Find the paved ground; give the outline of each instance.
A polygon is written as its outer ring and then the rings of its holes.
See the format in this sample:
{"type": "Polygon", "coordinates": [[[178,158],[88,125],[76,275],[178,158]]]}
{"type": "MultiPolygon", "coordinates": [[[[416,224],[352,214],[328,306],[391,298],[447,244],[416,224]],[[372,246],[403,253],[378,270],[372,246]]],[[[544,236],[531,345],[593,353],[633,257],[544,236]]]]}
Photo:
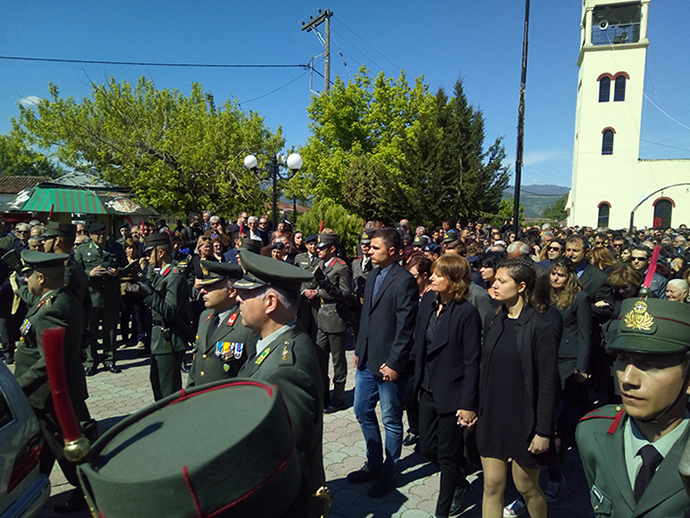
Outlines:
{"type": "MultiPolygon", "coordinates": [[[[365,461],[365,445],[351,407],[336,414],[324,416],[324,462],[328,485],[334,501],[330,514],[331,518],[380,518],[389,517],[412,518],[427,518],[434,513],[439,483],[439,474],[434,466],[410,448],[403,448],[402,470],[397,489],[381,499],[371,499],[365,494],[370,484],[350,485],[345,478],[348,472],[358,469],[365,461]]],[[[104,371],[88,379],[90,397],[87,402],[93,417],[98,420],[101,432],[111,426],[124,416],[153,402],[148,380],[148,359],[138,357],[134,349],[120,349],[118,353],[122,359],[119,364],[124,371],[118,375],[104,371]]],[[[549,506],[549,518],[574,518],[593,515],[589,503],[587,487],[576,451],[570,451],[564,468],[567,484],[563,497],[558,503],[549,506]]],[[[53,486],[51,498],[40,518],[54,518],[60,516],[52,511],[52,506],[65,500],[70,489],[57,465],[50,476],[53,486]]],[[[481,517],[482,478],[480,471],[471,476],[472,486],[465,498],[466,507],[461,516],[468,517],[481,517]]],[[[347,400],[351,406],[354,384],[354,372],[350,369],[347,387],[347,400]]],[[[510,483],[505,497],[508,503],[516,496],[515,488],[510,483]]],[[[78,518],[88,518],[88,512],[69,515],[78,518]]],[[[348,355],[351,364],[353,353],[349,350],[348,355]]]]}

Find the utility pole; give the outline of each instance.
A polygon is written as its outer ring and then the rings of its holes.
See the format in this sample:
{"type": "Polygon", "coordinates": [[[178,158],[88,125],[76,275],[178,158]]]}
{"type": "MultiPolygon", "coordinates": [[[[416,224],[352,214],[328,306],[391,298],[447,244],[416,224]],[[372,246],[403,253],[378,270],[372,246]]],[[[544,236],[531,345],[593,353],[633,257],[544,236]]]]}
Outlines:
{"type": "Polygon", "coordinates": [[[519,217],[521,176],[524,148],[524,127],[525,105],[525,94],[527,75],[528,40],[529,26],[530,0],[526,0],[525,7],[525,16],[523,42],[522,57],[521,83],[518,116],[517,139],[515,174],[515,185],[513,221],[514,229],[517,237],[519,233],[519,217]]]}
{"type": "Polygon", "coordinates": [[[311,15],[308,23],[302,22],[302,30],[305,31],[310,32],[318,27],[321,23],[325,23],[325,32],[324,45],[325,49],[324,56],[324,75],[325,81],[324,92],[327,96],[329,92],[330,82],[330,17],[334,14],[327,8],[323,13],[320,9],[318,16],[314,19],[311,15]]]}

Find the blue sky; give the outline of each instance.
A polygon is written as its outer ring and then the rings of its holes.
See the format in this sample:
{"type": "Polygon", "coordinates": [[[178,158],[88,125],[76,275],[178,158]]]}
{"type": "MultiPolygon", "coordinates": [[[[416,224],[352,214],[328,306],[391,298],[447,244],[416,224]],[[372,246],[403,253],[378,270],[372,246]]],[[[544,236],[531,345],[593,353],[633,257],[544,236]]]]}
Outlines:
{"type": "MultiPolygon", "coordinates": [[[[332,12],[332,74],[347,79],[364,63],[375,74],[381,71],[396,78],[403,68],[410,82],[420,75],[433,91],[442,86],[449,92],[458,78],[463,78],[468,99],[485,112],[487,143],[503,134],[508,155],[514,161],[524,4],[516,0],[396,1],[333,1],[321,4],[304,1],[215,1],[131,0],[87,2],[80,0],[0,0],[0,55],[91,60],[182,63],[245,64],[304,64],[324,50],[314,34],[301,31],[301,23],[328,7],[332,12]]],[[[88,97],[90,80],[101,84],[108,76],[132,82],[144,74],[160,88],[176,88],[187,94],[192,82],[199,82],[216,97],[217,105],[230,97],[241,101],[243,109],[261,113],[272,130],[282,125],[289,146],[301,146],[310,135],[306,110],[310,98],[309,73],[297,68],[228,69],[45,63],[0,60],[0,133],[9,132],[19,99],[46,96],[49,82],[57,84],[63,96],[88,97]]],[[[581,9],[580,0],[532,0],[526,114],[524,185],[551,183],[570,186],[581,9]]],[[[690,46],[684,39],[684,24],[677,30],[674,21],[689,14],[688,0],[652,0],[650,8],[646,93],[658,107],[644,101],[641,158],[690,158],[690,102],[686,99],[690,77],[690,46]]],[[[314,89],[323,90],[323,79],[314,74],[314,89]]]]}

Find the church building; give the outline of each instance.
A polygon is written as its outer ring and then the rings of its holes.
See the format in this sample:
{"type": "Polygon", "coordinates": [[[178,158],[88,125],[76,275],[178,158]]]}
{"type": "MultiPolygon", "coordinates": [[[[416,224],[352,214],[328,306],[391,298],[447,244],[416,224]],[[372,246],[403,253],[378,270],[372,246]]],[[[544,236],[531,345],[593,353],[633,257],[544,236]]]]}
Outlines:
{"type": "MultiPolygon", "coordinates": [[[[690,225],[690,159],[648,160],[639,158],[646,54],[649,43],[647,36],[651,0],[583,0],[581,46],[578,61],[579,69],[572,181],[572,186],[566,207],[569,227],[575,225],[619,229],[628,228],[634,209],[634,225],[639,228],[648,227],[663,228],[676,227],[684,223],[690,225]]],[[[658,8],[665,8],[660,1],[658,8]]]]}

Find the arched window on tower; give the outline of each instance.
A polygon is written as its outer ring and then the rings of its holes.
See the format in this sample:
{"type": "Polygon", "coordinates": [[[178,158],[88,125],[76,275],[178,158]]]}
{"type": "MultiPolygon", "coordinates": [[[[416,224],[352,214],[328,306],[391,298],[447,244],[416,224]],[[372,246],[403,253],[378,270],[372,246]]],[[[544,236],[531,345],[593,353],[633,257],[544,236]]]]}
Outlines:
{"type": "Polygon", "coordinates": [[[609,102],[610,98],[611,78],[605,76],[600,78],[599,83],[600,81],[599,90],[599,102],[609,102]]]}
{"type": "Polygon", "coordinates": [[[609,226],[610,207],[610,203],[606,201],[602,201],[598,207],[598,220],[597,224],[598,228],[608,228],[609,226]]]}
{"type": "Polygon", "coordinates": [[[670,198],[662,197],[654,201],[654,212],[653,227],[656,229],[665,229],[671,227],[671,222],[672,210],[675,204],[670,198]]]}
{"type": "Polygon", "coordinates": [[[614,129],[608,128],[603,131],[602,140],[602,155],[613,155],[614,129]]]}
{"type": "Polygon", "coordinates": [[[625,100],[626,85],[627,78],[623,75],[618,75],[615,80],[614,91],[614,102],[619,102],[625,100]]]}

